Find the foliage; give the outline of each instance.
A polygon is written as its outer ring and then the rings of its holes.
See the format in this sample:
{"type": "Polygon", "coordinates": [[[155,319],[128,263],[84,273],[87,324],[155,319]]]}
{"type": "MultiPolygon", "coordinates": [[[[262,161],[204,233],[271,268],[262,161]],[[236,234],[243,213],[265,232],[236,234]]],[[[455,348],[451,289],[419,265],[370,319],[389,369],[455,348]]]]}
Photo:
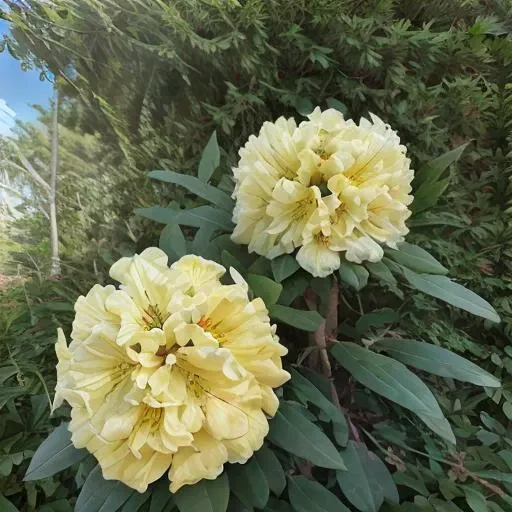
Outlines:
{"type": "MultiPolygon", "coordinates": [[[[60,0],[51,4],[28,2],[30,9],[14,7],[5,15],[13,24],[14,37],[6,40],[7,49],[30,65],[40,65],[64,79],[63,89],[81,115],[70,115],[69,128],[96,137],[123,162],[121,168],[135,170],[132,181],[116,181],[115,190],[124,190],[107,227],[121,231],[131,208],[146,207],[137,213],[165,225],[159,245],[175,259],[186,251],[200,252],[251,276],[253,292],[279,298],[271,311],[291,351],[289,361],[297,364],[292,382],[283,389],[282,405],[265,448],[249,465],[228,470],[227,476],[172,497],[156,482],[149,497],[128,496],[107,483],[98,488],[98,497],[123,496],[123,510],[224,510],[230,488],[229,510],[302,510],[372,510],[501,512],[511,508],[512,353],[509,340],[512,327],[510,200],[512,125],[510,5],[506,1],[328,1],[166,2],[60,0]],[[332,379],[325,379],[321,351],[310,349],[310,335],[291,326],[313,332],[329,310],[328,285],[310,279],[284,258],[271,264],[230,243],[231,218],[218,193],[230,193],[232,184],[225,177],[240,145],[267,119],[308,112],[314,104],[331,105],[356,118],[372,110],[397,129],[419,171],[414,190],[418,199],[408,246],[387,254],[381,265],[344,266],[338,276],[341,287],[337,338],[343,342],[332,347],[332,379]],[[458,381],[466,364],[459,362],[440,376],[414,359],[386,350],[390,339],[414,339],[457,352],[487,370],[478,379],[500,378],[503,387],[479,387],[458,381]],[[352,367],[346,353],[364,347],[376,370],[369,375],[375,379],[383,361],[394,369],[395,381],[403,377],[411,392],[397,401],[385,394],[382,380],[371,382],[352,367]],[[429,283],[446,280],[447,269],[458,298],[447,302],[460,307],[469,297],[456,283],[470,289],[493,304],[503,321],[498,326],[492,311],[470,296],[469,311],[488,319],[483,320],[443,303],[416,274],[434,274],[429,283]],[[152,168],[190,172],[215,127],[221,148],[218,154],[213,136],[200,164],[201,188],[190,188],[192,176],[164,173],[167,183],[149,185],[152,194],[133,200],[145,179],[141,173],[152,168]],[[445,153],[468,143],[461,155],[445,153]],[[305,432],[309,434],[303,443],[289,443],[305,432]],[[336,388],[342,414],[333,399],[332,386],[336,388]],[[338,453],[351,472],[342,471],[338,453]],[[217,207],[204,204],[217,197],[217,207]],[[320,315],[307,311],[312,303],[320,315]],[[336,346],[345,351],[338,359],[336,346]],[[457,446],[446,440],[456,436],[457,446]]],[[[87,478],[97,478],[90,461],[81,462],[75,483],[72,469],[50,478],[55,494],[34,483],[19,483],[31,453],[17,455],[20,445],[33,451],[49,428],[47,418],[39,431],[28,426],[23,443],[6,448],[15,471],[2,482],[1,491],[22,510],[73,495],[87,478]]],[[[27,391],[7,404],[29,422],[37,415],[27,391]]],[[[155,241],[153,223],[138,219],[132,242],[144,245],[155,241]]],[[[27,322],[16,318],[11,327],[11,344],[30,336],[27,322]]],[[[51,391],[53,357],[37,362],[51,391]]],[[[54,342],[55,312],[44,313],[51,325],[44,331],[48,343],[54,342]]],[[[1,421],[9,421],[5,439],[17,424],[2,412],[1,421]]],[[[107,205],[116,194],[102,194],[95,201],[107,205]]],[[[72,235],[75,224],[71,219],[65,233],[72,235]]],[[[37,395],[45,393],[36,375],[37,395]]],[[[43,290],[28,295],[45,300],[43,290]]],[[[63,314],[62,325],[69,325],[69,313],[63,314]]],[[[104,219],[96,210],[92,218],[104,219]]]]}

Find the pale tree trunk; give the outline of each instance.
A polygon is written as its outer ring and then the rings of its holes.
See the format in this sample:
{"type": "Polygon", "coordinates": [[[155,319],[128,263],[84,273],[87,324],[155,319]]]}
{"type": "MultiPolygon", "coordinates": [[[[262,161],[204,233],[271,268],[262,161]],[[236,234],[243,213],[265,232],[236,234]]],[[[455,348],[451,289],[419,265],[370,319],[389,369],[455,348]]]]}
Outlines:
{"type": "Polygon", "coordinates": [[[51,264],[50,277],[58,277],[61,273],[61,269],[59,253],[59,243],[57,219],[56,204],[56,191],[57,181],[58,159],[58,114],[59,98],[57,86],[55,84],[54,88],[53,111],[51,133],[51,172],[49,196],[50,233],[51,251],[51,264]]]}

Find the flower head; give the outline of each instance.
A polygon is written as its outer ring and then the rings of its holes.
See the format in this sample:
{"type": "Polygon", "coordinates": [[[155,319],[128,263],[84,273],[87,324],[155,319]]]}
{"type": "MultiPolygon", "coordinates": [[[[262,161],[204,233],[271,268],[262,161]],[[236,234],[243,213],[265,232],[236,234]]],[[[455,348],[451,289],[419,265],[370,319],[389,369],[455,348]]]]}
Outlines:
{"type": "Polygon", "coordinates": [[[71,406],[70,430],[73,444],[78,448],[86,448],[97,458],[106,479],[117,479],[142,493],[168,470],[171,492],[205,478],[217,478],[226,462],[244,463],[260,448],[268,431],[267,417],[275,414],[279,403],[272,389],[289,380],[289,374],[282,369],[281,358],[288,351],[279,342],[262,299],[248,300],[247,284],[234,272],[234,284],[224,286],[219,279],[226,270],[220,265],[196,256],[185,256],[168,268],[166,255],[159,249],[151,248],[131,258],[123,258],[112,266],[110,276],[120,282],[120,287],[95,285],[86,296],[78,299],[75,306],[76,313],[69,347],[60,329],[56,350],[58,358],[55,408],[66,400],[71,406]]]}
{"type": "Polygon", "coordinates": [[[340,254],[350,261],[360,263],[366,260],[377,262],[383,257],[382,243],[394,248],[408,232],[405,222],[411,213],[407,206],[412,202],[411,183],[414,175],[405,148],[394,131],[373,113],[370,120],[362,118],[358,124],[344,119],[342,114],[332,108],[322,112],[318,107],[298,127],[293,119],[280,118],[274,123],[265,122],[257,137],[252,135],[241,150],[238,167],[233,170],[236,184],[233,196],[236,200],[233,218],[236,225],[232,236],[234,241],[248,245],[250,250],[272,259],[284,253],[290,253],[299,248],[296,261],[314,276],[323,277],[340,267],[340,254]]]}

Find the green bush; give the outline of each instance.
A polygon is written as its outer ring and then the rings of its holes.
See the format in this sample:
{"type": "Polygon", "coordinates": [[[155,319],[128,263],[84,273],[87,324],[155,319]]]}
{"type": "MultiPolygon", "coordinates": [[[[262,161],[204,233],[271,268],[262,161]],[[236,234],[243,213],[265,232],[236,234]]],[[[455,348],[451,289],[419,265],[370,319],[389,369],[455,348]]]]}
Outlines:
{"type": "MultiPolygon", "coordinates": [[[[147,183],[146,171],[155,168],[192,171],[211,132],[216,129],[223,152],[220,169],[214,175],[214,183],[229,189],[225,176],[240,146],[267,119],[308,113],[313,105],[335,106],[354,119],[373,111],[397,129],[417,168],[448,150],[469,143],[459,161],[441,174],[439,190],[446,187],[438,203],[414,214],[408,240],[433,253],[458,281],[491,301],[503,320],[498,327],[390,282],[371,282],[362,293],[352,287],[343,291],[340,332],[346,340],[374,340],[386,334],[427,341],[465,355],[502,379],[503,388],[482,390],[433,376],[426,377],[459,439],[456,449],[448,448],[402,410],[352,383],[344,402],[367,445],[387,460],[404,505],[383,504],[382,510],[501,512],[510,508],[511,481],[512,353],[509,340],[512,329],[510,191],[512,148],[512,11],[509,1],[393,1],[282,0],[145,2],[112,0],[102,2],[61,0],[53,4],[31,1],[29,9],[14,7],[3,15],[12,23],[14,37],[6,39],[5,46],[28,65],[41,66],[60,77],[63,94],[72,102],[84,102],[83,114],[65,120],[69,128],[90,134],[101,133],[105,146],[118,156],[117,164],[132,170],[131,191],[150,186],[150,193],[139,199],[118,189],[123,204],[114,205],[122,220],[131,208],[158,204],[180,208],[195,204],[196,198],[180,187],[147,183]]],[[[15,467],[1,482],[0,491],[22,511],[55,500],[44,488],[18,483],[30,454],[9,459],[15,467]]],[[[38,404],[12,373],[9,381],[19,394],[10,398],[2,410],[31,420],[38,415],[38,404]]],[[[146,221],[133,225],[132,240],[139,248],[157,242],[158,228],[146,221]]],[[[1,349],[5,360],[13,343],[29,334],[26,313],[12,322],[12,335],[1,349]]],[[[28,449],[34,449],[50,426],[46,418],[43,427],[25,429],[28,449]]],[[[54,359],[48,355],[37,364],[51,391],[54,359]]],[[[62,480],[52,476],[52,483],[65,487],[65,497],[75,492],[65,472],[62,480]]],[[[1,439],[10,439],[14,426],[3,411],[1,421],[10,422],[1,439]]],[[[40,380],[32,375],[36,396],[45,394],[40,380]]],[[[123,235],[114,234],[109,249],[115,252],[123,235]]],[[[54,342],[54,322],[46,328],[47,343],[54,342]]],[[[35,290],[33,297],[47,301],[45,293],[35,290]]],[[[69,325],[69,315],[61,323],[69,325]]]]}

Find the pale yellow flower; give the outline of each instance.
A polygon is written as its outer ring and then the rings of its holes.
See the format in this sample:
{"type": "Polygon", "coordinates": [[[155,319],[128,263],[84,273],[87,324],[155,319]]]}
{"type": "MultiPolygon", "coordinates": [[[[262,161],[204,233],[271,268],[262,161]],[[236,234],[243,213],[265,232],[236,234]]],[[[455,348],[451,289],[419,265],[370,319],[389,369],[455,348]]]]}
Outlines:
{"type": "Polygon", "coordinates": [[[95,285],[85,297],[79,297],[75,307],[76,313],[69,348],[60,329],[56,349],[58,358],[55,408],[65,400],[71,405],[70,429],[74,446],[88,449],[98,460],[106,479],[117,479],[142,493],[168,470],[172,491],[205,478],[217,478],[226,462],[244,463],[261,446],[268,431],[267,417],[275,414],[279,402],[272,389],[289,380],[289,374],[282,369],[281,358],[287,351],[279,342],[262,299],[248,300],[248,285],[236,271],[232,271],[234,285],[222,285],[219,279],[226,272],[222,266],[197,256],[186,256],[168,268],[166,255],[158,249],[151,248],[131,258],[123,258],[112,266],[111,276],[122,284],[119,288],[95,285]]]}
{"type": "Polygon", "coordinates": [[[342,256],[351,262],[378,261],[383,257],[382,244],[395,248],[408,232],[405,222],[411,213],[408,206],[412,201],[411,184],[414,175],[405,148],[394,131],[376,116],[371,113],[371,120],[362,118],[358,124],[344,119],[342,114],[332,109],[321,112],[318,106],[306,121],[297,126],[293,120],[278,119],[275,124],[265,123],[258,137],[252,136],[241,150],[238,167],[233,170],[236,185],[233,196],[236,200],[233,219],[236,225],[232,237],[235,242],[249,245],[249,250],[272,259],[284,253],[290,253],[298,248],[297,259],[300,265],[314,276],[323,277],[339,268],[342,256]]]}

